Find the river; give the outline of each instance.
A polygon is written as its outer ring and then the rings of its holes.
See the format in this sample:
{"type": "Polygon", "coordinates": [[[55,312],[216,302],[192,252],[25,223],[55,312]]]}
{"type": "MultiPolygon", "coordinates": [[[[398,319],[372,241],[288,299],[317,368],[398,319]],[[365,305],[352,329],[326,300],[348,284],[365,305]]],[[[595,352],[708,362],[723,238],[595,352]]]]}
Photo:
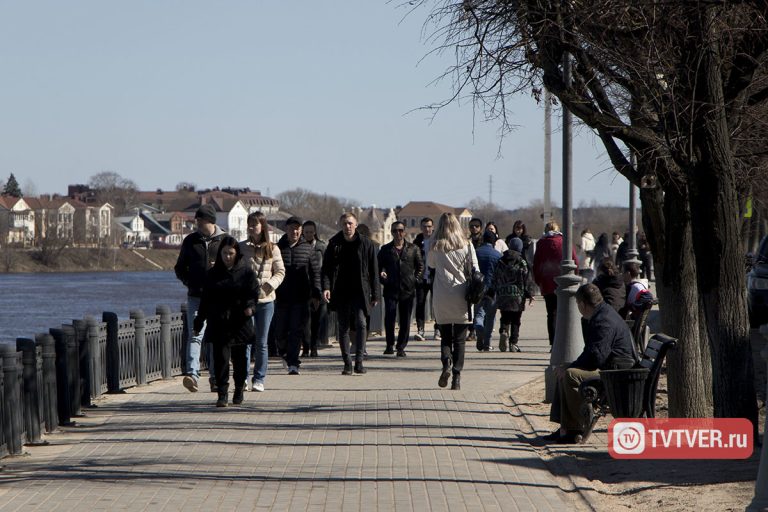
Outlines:
{"type": "Polygon", "coordinates": [[[161,304],[168,305],[172,311],[178,311],[182,302],[186,302],[186,289],[176,278],[173,272],[89,272],[75,273],[0,274],[0,342],[11,341],[19,337],[32,337],[39,333],[47,333],[49,328],[91,315],[100,320],[104,311],[116,312],[120,319],[128,319],[130,310],[142,309],[146,315],[155,314],[155,308],[161,304]]]}

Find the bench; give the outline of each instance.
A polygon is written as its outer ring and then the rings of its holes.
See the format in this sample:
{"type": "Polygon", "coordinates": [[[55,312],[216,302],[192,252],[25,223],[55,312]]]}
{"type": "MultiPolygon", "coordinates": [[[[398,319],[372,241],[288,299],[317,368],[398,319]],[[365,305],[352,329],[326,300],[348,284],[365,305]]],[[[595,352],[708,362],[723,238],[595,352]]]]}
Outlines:
{"type": "MultiPolygon", "coordinates": [[[[643,385],[642,416],[648,418],[654,418],[658,382],[664,360],[668,351],[676,346],[678,340],[664,334],[655,334],[650,339],[642,354],[639,367],[650,370],[643,385]]],[[[599,418],[611,412],[602,382],[599,376],[582,382],[579,389],[583,402],[580,409],[583,421],[584,429],[580,442],[585,443],[589,438],[599,418]]]]}

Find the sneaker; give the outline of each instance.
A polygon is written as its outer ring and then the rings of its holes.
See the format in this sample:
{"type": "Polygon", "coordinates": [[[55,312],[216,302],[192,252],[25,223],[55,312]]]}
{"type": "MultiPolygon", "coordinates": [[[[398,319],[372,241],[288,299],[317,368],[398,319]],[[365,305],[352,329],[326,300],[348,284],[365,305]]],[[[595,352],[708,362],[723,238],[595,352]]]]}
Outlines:
{"type": "Polygon", "coordinates": [[[503,331],[500,335],[499,342],[499,350],[502,352],[506,352],[508,347],[508,335],[504,332],[503,331]]]}
{"type": "Polygon", "coordinates": [[[289,370],[289,366],[286,360],[281,355],[281,363],[283,367],[283,369],[288,370],[289,370]]]}
{"type": "Polygon", "coordinates": [[[389,346],[388,345],[383,353],[385,355],[391,355],[395,353],[393,347],[389,346]]]}
{"type": "Polygon", "coordinates": [[[515,343],[511,343],[509,346],[510,353],[511,352],[521,352],[521,350],[519,346],[515,343]]]}
{"type": "Polygon", "coordinates": [[[183,385],[188,391],[193,392],[197,392],[198,388],[197,379],[193,376],[188,375],[183,378],[183,385]]]}
{"type": "Polygon", "coordinates": [[[424,341],[425,339],[424,332],[425,331],[421,330],[417,332],[417,333],[414,337],[415,340],[418,341],[424,341]]]}
{"type": "Polygon", "coordinates": [[[441,335],[439,331],[440,330],[435,329],[433,337],[434,340],[439,341],[441,340],[441,335]]]}
{"type": "Polygon", "coordinates": [[[288,374],[291,375],[298,375],[300,374],[299,369],[297,366],[289,366],[288,369],[288,374]]]}
{"type": "Polygon", "coordinates": [[[244,397],[243,390],[241,389],[236,389],[233,396],[232,403],[235,405],[239,405],[243,403],[244,397]]]}
{"type": "Polygon", "coordinates": [[[254,381],[252,385],[252,390],[256,392],[263,392],[264,390],[264,385],[262,382],[254,381]]]}
{"type": "Polygon", "coordinates": [[[401,358],[407,357],[407,355],[405,351],[403,350],[398,350],[396,356],[397,357],[403,357],[401,358]]]}
{"type": "Polygon", "coordinates": [[[244,385],[244,391],[251,391],[251,385],[247,379],[244,385]]]}
{"type": "Polygon", "coordinates": [[[476,336],[474,332],[472,332],[467,336],[466,341],[475,341],[477,340],[476,336]]]}

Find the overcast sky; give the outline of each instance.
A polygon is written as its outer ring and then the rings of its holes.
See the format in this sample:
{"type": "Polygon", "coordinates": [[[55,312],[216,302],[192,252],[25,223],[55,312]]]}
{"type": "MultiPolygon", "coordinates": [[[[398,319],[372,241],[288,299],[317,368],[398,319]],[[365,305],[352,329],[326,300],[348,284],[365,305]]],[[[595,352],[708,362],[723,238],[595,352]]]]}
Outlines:
{"type": "MultiPolygon", "coordinates": [[[[393,206],[413,200],[432,200],[460,207],[475,198],[489,199],[489,176],[493,176],[493,201],[506,209],[524,206],[543,195],[543,110],[526,94],[512,104],[518,130],[500,142],[497,123],[485,123],[469,102],[449,106],[432,121],[428,112],[415,109],[451,96],[450,82],[432,83],[451,62],[450,55],[425,57],[431,48],[422,38],[423,11],[404,17],[405,11],[384,0],[358,0],[273,2],[256,0],[8,1],[0,0],[0,62],[3,73],[0,97],[0,179],[13,172],[21,185],[32,184],[38,193],[65,193],[67,184],[84,183],[95,173],[111,170],[135,181],[141,189],[172,189],[183,180],[201,187],[223,186],[248,187],[273,195],[296,186],[359,200],[363,205],[393,206]]],[[[574,202],[627,203],[627,182],[611,169],[598,141],[582,127],[574,144],[574,202]]],[[[553,136],[553,201],[561,204],[560,131],[553,136]]],[[[559,111],[552,125],[559,125],[559,111]]]]}

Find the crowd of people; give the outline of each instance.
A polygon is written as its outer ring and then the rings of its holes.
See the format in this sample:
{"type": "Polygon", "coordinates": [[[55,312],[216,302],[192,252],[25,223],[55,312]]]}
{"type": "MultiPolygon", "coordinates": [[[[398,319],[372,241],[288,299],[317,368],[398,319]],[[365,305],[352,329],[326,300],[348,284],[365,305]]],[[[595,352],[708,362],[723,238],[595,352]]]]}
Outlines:
{"type": "MultiPolygon", "coordinates": [[[[268,341],[272,339],[289,375],[299,375],[303,357],[317,357],[318,345],[324,341],[329,310],[336,314],[343,375],[365,374],[366,343],[372,309],[383,299],[386,348],[383,354],[406,358],[411,326],[411,314],[415,311],[415,340],[426,340],[427,298],[431,295],[435,340],[440,340],[442,369],[437,385],[460,390],[466,341],[476,341],[477,351],[492,351],[491,341],[496,315],[500,313],[499,350],[517,352],[522,314],[532,304],[538,288],[545,301],[550,345],[553,341],[557,303],[554,278],[560,274],[563,238],[556,222],[550,222],[537,242],[528,235],[525,224],[518,220],[507,238],[501,238],[496,223],[471,219],[468,238],[455,214],[443,213],[436,222],[426,217],[420,220],[421,233],[411,242],[406,239],[404,223],[397,221],[391,225],[392,241],[377,249],[353,213],[344,213],[339,220],[340,231],[326,243],[318,239],[316,223],[292,217],[286,221],[285,233],[275,245],[270,240],[270,227],[264,214],[257,212],[248,215],[248,238],[240,243],[217,226],[214,207],[202,204],[195,216],[197,231],[184,239],[174,271],[188,290],[188,314],[191,319],[184,385],[191,392],[199,391],[201,347],[206,347],[211,391],[218,393],[217,407],[228,406],[230,361],[234,383],[233,404],[243,403],[245,391],[264,391],[269,357],[268,341]],[[486,291],[478,304],[470,304],[465,297],[472,272],[481,272],[486,291]]],[[[582,238],[581,247],[591,257],[602,256],[595,281],[612,306],[622,298],[610,245],[602,237],[587,250],[582,238]]],[[[639,285],[629,285],[635,296],[643,291],[639,285]]]]}

